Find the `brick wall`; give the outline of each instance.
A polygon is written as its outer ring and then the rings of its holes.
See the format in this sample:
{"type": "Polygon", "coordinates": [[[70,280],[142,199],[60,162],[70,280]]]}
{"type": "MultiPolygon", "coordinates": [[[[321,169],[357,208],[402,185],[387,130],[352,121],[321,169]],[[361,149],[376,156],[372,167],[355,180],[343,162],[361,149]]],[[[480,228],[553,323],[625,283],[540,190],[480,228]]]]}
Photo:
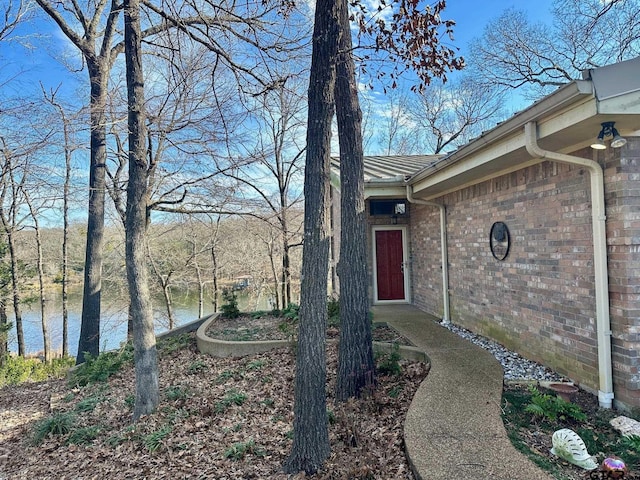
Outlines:
{"type": "MultiPolygon", "coordinates": [[[[545,162],[540,164],[454,192],[435,200],[446,205],[452,322],[494,339],[529,358],[547,365],[592,390],[599,389],[589,173],[581,167],[545,162]],[[490,252],[489,235],[492,224],[498,221],[505,222],[510,230],[511,250],[504,261],[497,261],[490,252]]],[[[640,347],[640,172],[640,138],[631,138],[626,146],[619,150],[608,149],[599,153],[586,148],[574,155],[597,159],[605,169],[613,363],[616,400],[628,406],[640,405],[640,379],[638,351],[640,347]]],[[[412,276],[414,303],[436,315],[442,316],[439,219],[437,208],[413,205],[411,221],[412,276]]]]}
{"type": "MultiPolygon", "coordinates": [[[[520,352],[525,356],[551,366],[557,371],[592,387],[597,387],[597,360],[589,187],[588,174],[576,167],[547,162],[452,193],[439,200],[446,205],[452,321],[481,334],[494,338],[507,347],[520,352]],[[489,244],[489,234],[492,224],[498,221],[505,222],[510,230],[511,248],[505,261],[498,261],[492,255],[489,244]]],[[[424,293],[429,287],[422,285],[421,278],[428,267],[439,273],[439,249],[432,243],[439,238],[435,213],[429,212],[432,235],[424,251],[430,260],[421,263],[414,258],[415,301],[431,311],[433,299],[424,293]]],[[[412,225],[413,232],[424,232],[430,229],[421,218],[414,218],[412,225]]],[[[437,286],[437,275],[427,281],[437,286]]]]}
{"type": "Polygon", "coordinates": [[[428,306],[430,311],[441,319],[444,313],[442,283],[440,224],[440,210],[436,207],[416,204],[412,204],[411,226],[409,237],[411,285],[414,302],[424,308],[428,306]]]}
{"type": "Polygon", "coordinates": [[[628,144],[620,149],[608,149],[599,154],[598,160],[605,165],[608,246],[609,258],[610,304],[611,325],[613,334],[612,350],[616,399],[628,405],[640,405],[640,381],[638,352],[640,348],[640,149],[640,138],[628,138],[628,144]]]}

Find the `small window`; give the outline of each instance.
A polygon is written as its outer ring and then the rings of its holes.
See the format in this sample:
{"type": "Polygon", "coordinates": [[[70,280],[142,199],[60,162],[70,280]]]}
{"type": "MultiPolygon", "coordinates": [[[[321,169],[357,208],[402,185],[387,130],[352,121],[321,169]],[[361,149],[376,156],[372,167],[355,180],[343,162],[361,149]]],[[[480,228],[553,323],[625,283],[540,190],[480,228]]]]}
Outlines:
{"type": "Polygon", "coordinates": [[[370,200],[370,215],[375,216],[379,216],[406,215],[406,202],[403,200],[370,200]]]}

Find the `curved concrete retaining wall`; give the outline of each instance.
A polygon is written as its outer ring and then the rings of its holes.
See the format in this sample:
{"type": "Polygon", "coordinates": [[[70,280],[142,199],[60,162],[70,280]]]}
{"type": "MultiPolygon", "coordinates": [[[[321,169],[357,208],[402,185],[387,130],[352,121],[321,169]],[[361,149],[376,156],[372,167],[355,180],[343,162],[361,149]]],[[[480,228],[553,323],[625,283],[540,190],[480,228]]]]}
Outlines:
{"type": "Polygon", "coordinates": [[[166,331],[157,335],[155,339],[159,340],[188,333],[195,331],[205,322],[212,318],[217,316],[219,314],[215,313],[210,315],[203,317],[189,323],[180,326],[171,330],[166,331]]]}
{"type": "MultiPolygon", "coordinates": [[[[215,321],[219,314],[215,314],[206,319],[206,321],[197,329],[196,336],[198,351],[218,357],[240,357],[268,351],[273,349],[295,345],[291,341],[285,340],[257,341],[229,341],[221,340],[209,337],[206,333],[210,324],[215,321]]],[[[399,345],[399,352],[400,356],[405,359],[425,362],[429,364],[429,358],[425,352],[413,346],[405,346],[399,345]]],[[[374,350],[377,352],[388,353],[392,353],[394,348],[394,344],[383,342],[374,342],[374,350]]]]}
{"type": "Polygon", "coordinates": [[[292,343],[286,340],[264,341],[227,341],[215,339],[207,336],[206,332],[210,324],[217,319],[218,313],[203,323],[198,329],[196,333],[196,339],[198,348],[200,352],[209,354],[217,357],[244,356],[265,352],[277,348],[289,346],[292,343]]]}

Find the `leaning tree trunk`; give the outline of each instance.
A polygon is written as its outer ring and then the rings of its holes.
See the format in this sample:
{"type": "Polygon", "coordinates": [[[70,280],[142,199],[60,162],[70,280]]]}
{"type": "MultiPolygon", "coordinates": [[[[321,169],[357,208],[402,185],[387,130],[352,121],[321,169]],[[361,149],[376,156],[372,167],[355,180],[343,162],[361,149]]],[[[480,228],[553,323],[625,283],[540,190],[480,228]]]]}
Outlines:
{"type": "Polygon", "coordinates": [[[91,121],[90,152],[91,150],[87,230],[81,327],[76,363],[82,363],[86,352],[95,357],[99,354],[100,342],[100,326],[102,273],[106,179],[106,119],[105,112],[107,89],[107,76],[104,71],[107,67],[107,61],[88,62],[87,65],[89,72],[91,91],[90,111],[91,121]]]}
{"type": "Polygon", "coordinates": [[[173,305],[172,301],[171,288],[170,283],[169,285],[170,273],[167,277],[166,282],[167,283],[163,282],[162,287],[163,294],[165,301],[169,325],[168,326],[169,330],[173,330],[175,323],[175,318],[173,310],[173,305]]]}
{"type": "MultiPolygon", "coordinates": [[[[168,326],[170,331],[174,328],[175,320],[174,316],[170,282],[173,271],[171,271],[165,276],[163,276],[156,264],[151,252],[150,246],[148,242],[146,242],[146,247],[147,257],[151,265],[153,272],[162,291],[169,324],[168,326]]],[[[129,321],[130,326],[132,317],[130,313],[129,317],[130,323],[129,321]]]]}
{"type": "Polygon", "coordinates": [[[341,319],[336,399],[340,401],[359,396],[364,391],[372,389],[375,383],[375,369],[367,287],[366,226],[364,192],[363,149],[361,128],[362,114],[359,105],[348,16],[347,0],[338,0],[338,14],[341,30],[335,93],[339,142],[340,153],[341,207],[341,235],[338,273],[340,280],[340,315],[341,319]]]}
{"type": "Polygon", "coordinates": [[[128,101],[129,151],[129,177],[127,190],[126,229],[126,266],[130,296],[133,330],[136,391],[133,419],[135,420],[154,411],[159,401],[157,354],[150,295],[146,269],[145,243],[146,239],[148,194],[147,184],[146,137],[144,102],[144,84],[140,28],[140,9],[139,0],[125,0],[124,5],[124,22],[126,70],[128,101]]]}
{"type": "Polygon", "coordinates": [[[304,241],[302,266],[301,301],[295,382],[294,435],[291,453],[284,465],[285,472],[292,473],[303,471],[311,475],[320,469],[330,452],[326,406],[326,363],[325,338],[327,319],[327,281],[330,237],[328,215],[330,167],[331,122],[334,112],[335,63],[338,35],[335,7],[335,0],[318,0],[316,4],[311,72],[308,94],[308,107],[307,149],[304,186],[305,198],[304,241]]]}

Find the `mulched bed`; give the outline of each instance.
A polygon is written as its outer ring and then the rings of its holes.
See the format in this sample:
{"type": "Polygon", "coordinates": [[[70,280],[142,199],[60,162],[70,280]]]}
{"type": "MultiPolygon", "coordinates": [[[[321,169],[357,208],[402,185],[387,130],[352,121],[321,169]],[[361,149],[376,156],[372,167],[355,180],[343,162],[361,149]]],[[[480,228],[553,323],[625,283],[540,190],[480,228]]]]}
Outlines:
{"type": "MultiPolygon", "coordinates": [[[[227,318],[220,316],[210,325],[206,333],[209,337],[229,341],[272,340],[288,340],[295,332],[295,328],[290,327],[290,323],[285,322],[281,317],[266,314],[261,316],[242,315],[236,318],[227,318]]],[[[372,331],[374,341],[394,343],[401,345],[413,345],[410,341],[392,328],[382,324],[374,324],[372,331]]],[[[327,331],[327,337],[335,339],[339,338],[339,330],[334,326],[328,326],[327,331]]]]}

